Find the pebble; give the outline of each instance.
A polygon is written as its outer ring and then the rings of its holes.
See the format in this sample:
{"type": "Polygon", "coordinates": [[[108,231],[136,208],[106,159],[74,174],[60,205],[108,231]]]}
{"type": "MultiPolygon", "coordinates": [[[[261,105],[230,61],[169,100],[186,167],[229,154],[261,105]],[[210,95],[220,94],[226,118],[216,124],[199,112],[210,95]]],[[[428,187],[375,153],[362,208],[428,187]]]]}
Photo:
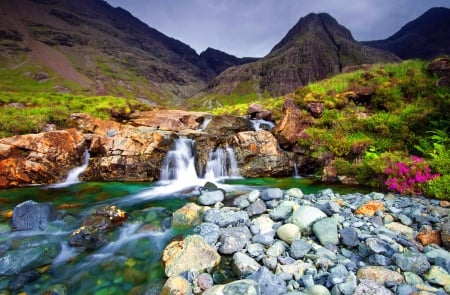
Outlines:
{"type": "Polygon", "coordinates": [[[320,220],[319,220],[313,224],[312,228],[315,235],[323,246],[330,244],[336,245],[339,243],[339,239],[337,229],[337,223],[334,218],[325,218],[320,220]]]}
{"type": "Polygon", "coordinates": [[[276,232],[279,238],[285,242],[291,245],[293,241],[299,239],[301,236],[300,229],[296,225],[291,223],[287,223],[279,227],[276,232]]]}

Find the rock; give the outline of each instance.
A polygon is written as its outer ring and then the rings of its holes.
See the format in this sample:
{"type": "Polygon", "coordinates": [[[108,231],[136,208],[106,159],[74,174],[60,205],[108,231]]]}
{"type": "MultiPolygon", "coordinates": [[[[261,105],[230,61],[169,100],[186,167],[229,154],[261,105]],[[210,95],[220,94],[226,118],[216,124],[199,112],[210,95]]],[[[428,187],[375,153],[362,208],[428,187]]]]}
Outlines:
{"type": "Polygon", "coordinates": [[[225,207],[218,209],[214,208],[207,211],[204,216],[204,222],[210,222],[216,224],[220,227],[236,226],[241,224],[245,224],[249,219],[248,213],[243,211],[236,210],[235,208],[225,207]]]}
{"type": "Polygon", "coordinates": [[[441,236],[442,243],[444,247],[447,251],[450,251],[450,218],[447,218],[443,223],[442,225],[441,236]]]}
{"type": "Polygon", "coordinates": [[[273,209],[269,214],[269,215],[272,219],[276,221],[280,220],[284,220],[288,218],[291,214],[293,208],[296,203],[293,201],[283,201],[278,204],[278,206],[273,209]]]}
{"type": "Polygon", "coordinates": [[[247,177],[270,177],[287,176],[289,175],[293,165],[289,157],[287,152],[281,150],[275,137],[270,132],[263,130],[254,131],[241,132],[235,137],[236,143],[235,151],[236,157],[239,161],[239,166],[242,176],[247,177]]]}
{"type": "Polygon", "coordinates": [[[261,196],[262,200],[267,201],[273,200],[276,199],[281,199],[283,196],[283,192],[281,189],[277,188],[270,188],[263,190],[261,196]]]}
{"type": "Polygon", "coordinates": [[[255,272],[261,268],[261,265],[252,258],[249,256],[245,254],[240,252],[236,252],[233,256],[232,267],[233,272],[238,276],[245,276],[251,274],[255,272]]]}
{"type": "Polygon", "coordinates": [[[446,57],[442,57],[434,60],[428,65],[427,70],[432,74],[436,74],[440,77],[450,77],[450,59],[446,57]]]}
{"type": "Polygon", "coordinates": [[[207,222],[203,222],[205,223],[202,223],[194,229],[194,232],[202,236],[208,244],[213,245],[217,242],[220,235],[220,228],[216,224],[207,222]]]}
{"type": "Polygon", "coordinates": [[[201,291],[205,292],[204,291],[211,288],[214,284],[214,283],[213,279],[211,275],[207,273],[201,273],[197,278],[197,284],[201,291]]]}
{"type": "Polygon", "coordinates": [[[201,223],[201,207],[193,203],[188,203],[181,208],[177,210],[173,213],[172,220],[172,226],[175,227],[191,227],[197,225],[201,223]]]}
{"type": "Polygon", "coordinates": [[[325,109],[325,104],[322,102],[311,102],[306,104],[306,109],[313,117],[317,118],[321,117],[325,109]]]}
{"type": "Polygon", "coordinates": [[[93,215],[98,216],[103,216],[109,219],[110,222],[115,225],[119,225],[123,223],[126,220],[127,216],[126,212],[120,209],[115,206],[104,206],[94,211],[93,215]]]}
{"type": "Polygon", "coordinates": [[[296,145],[303,131],[308,127],[313,125],[313,121],[310,117],[305,115],[299,107],[295,105],[293,99],[286,99],[283,106],[283,115],[281,119],[277,125],[274,133],[278,140],[278,141],[282,148],[287,150],[290,149],[296,145]]]}
{"type": "Polygon", "coordinates": [[[82,226],[71,233],[68,239],[69,245],[75,247],[89,249],[97,249],[105,245],[108,241],[105,231],[94,227],[82,226]]]}
{"type": "Polygon", "coordinates": [[[203,295],[260,295],[258,284],[253,280],[246,279],[244,280],[239,280],[229,283],[225,285],[220,285],[214,286],[203,293],[203,295]]]}
{"type": "Polygon", "coordinates": [[[399,234],[403,235],[409,239],[410,240],[414,240],[414,234],[415,236],[414,230],[410,227],[397,222],[392,222],[390,223],[385,225],[385,227],[399,234]]]}
{"type": "Polygon", "coordinates": [[[0,188],[3,188],[33,184],[47,184],[62,181],[71,169],[80,165],[83,159],[84,149],[84,140],[81,134],[74,129],[67,129],[69,130],[54,131],[35,134],[22,135],[0,139],[0,188]]]}
{"type": "Polygon", "coordinates": [[[249,120],[242,117],[239,117],[227,115],[223,115],[221,116],[214,116],[211,120],[206,127],[204,131],[211,136],[219,136],[221,137],[231,135],[242,132],[249,131],[253,130],[253,129],[249,120]]]}
{"type": "Polygon", "coordinates": [[[404,282],[403,276],[397,272],[393,271],[381,266],[367,266],[360,268],[357,272],[357,277],[360,281],[365,280],[373,281],[380,285],[384,285],[387,282],[394,282],[398,284],[404,282]]]}
{"type": "Polygon", "coordinates": [[[290,256],[295,259],[300,259],[302,258],[311,250],[312,246],[309,242],[308,244],[305,240],[294,240],[291,245],[290,250],[290,256]]]}
{"type": "Polygon", "coordinates": [[[243,249],[250,240],[252,236],[247,226],[243,226],[241,227],[236,227],[224,228],[220,229],[220,235],[219,239],[220,245],[218,251],[222,254],[232,254],[243,249]]]}
{"type": "Polygon", "coordinates": [[[198,201],[201,204],[199,205],[209,206],[214,205],[219,202],[222,202],[224,198],[224,193],[222,190],[218,190],[208,191],[203,190],[200,195],[198,201]]]}
{"type": "Polygon", "coordinates": [[[299,227],[301,232],[307,234],[311,233],[311,225],[315,222],[320,219],[326,218],[327,217],[325,213],[324,213],[320,210],[314,207],[308,206],[300,206],[293,212],[292,217],[292,223],[298,226],[299,227]]]}
{"type": "Polygon", "coordinates": [[[450,272],[450,252],[447,251],[441,248],[433,249],[435,248],[426,247],[425,250],[425,254],[427,257],[429,262],[435,265],[443,267],[448,272],[450,272]]]}
{"type": "Polygon", "coordinates": [[[354,295],[392,295],[393,293],[382,285],[372,280],[365,279],[361,279],[360,283],[356,288],[354,292],[354,295]]]}
{"type": "Polygon", "coordinates": [[[439,266],[433,266],[424,276],[424,277],[428,282],[441,286],[445,288],[446,292],[450,292],[450,274],[441,267],[439,266]]]}
{"type": "Polygon", "coordinates": [[[395,251],[388,242],[378,238],[367,238],[365,242],[367,248],[371,253],[385,255],[389,257],[391,257],[395,252],[395,251]]]}
{"type": "Polygon", "coordinates": [[[423,274],[429,270],[431,266],[426,256],[426,255],[419,253],[407,251],[403,253],[398,253],[393,256],[395,262],[403,271],[407,271],[415,273],[420,275],[423,274]]]}
{"type": "Polygon", "coordinates": [[[285,265],[278,264],[276,268],[275,274],[277,275],[281,275],[286,276],[292,278],[298,278],[304,275],[306,270],[313,268],[314,268],[312,264],[298,260],[291,264],[285,265]]]}
{"type": "Polygon", "coordinates": [[[56,219],[57,213],[54,207],[51,203],[39,203],[29,200],[19,204],[14,208],[13,213],[13,219],[12,224],[14,229],[19,231],[24,230],[43,230],[47,227],[48,223],[56,219]]]}
{"type": "Polygon", "coordinates": [[[266,251],[266,254],[270,256],[277,257],[277,258],[283,255],[285,251],[286,248],[284,243],[281,241],[277,241],[269,247],[266,251]]]}
{"type": "Polygon", "coordinates": [[[325,246],[329,244],[336,245],[339,243],[339,239],[337,229],[337,223],[335,219],[333,218],[324,218],[313,223],[312,228],[313,231],[315,235],[319,240],[321,244],[325,246]]]}
{"type": "Polygon", "coordinates": [[[344,295],[350,295],[354,294],[355,290],[357,286],[357,279],[353,272],[350,272],[346,278],[345,277],[345,281],[336,285],[338,290],[344,295]]]}
{"type": "Polygon", "coordinates": [[[301,236],[300,229],[296,225],[291,223],[287,223],[279,227],[276,232],[279,238],[285,242],[291,245],[293,241],[299,239],[301,236]]]}
{"type": "Polygon", "coordinates": [[[330,291],[324,286],[320,285],[314,285],[310,287],[309,287],[304,290],[303,291],[304,294],[311,295],[331,295],[330,291]]]}
{"type": "Polygon", "coordinates": [[[262,112],[264,109],[263,105],[259,104],[258,104],[252,103],[254,104],[249,105],[247,112],[247,113],[253,117],[255,117],[257,113],[262,112]]]}
{"type": "Polygon", "coordinates": [[[199,129],[205,118],[210,118],[213,116],[207,113],[201,112],[197,112],[178,110],[171,110],[157,109],[159,110],[147,111],[143,111],[132,113],[130,116],[130,120],[134,126],[144,126],[166,131],[172,131],[179,132],[183,130],[192,129],[194,130],[199,129]]]}
{"type": "Polygon", "coordinates": [[[410,272],[405,272],[403,273],[406,283],[413,286],[419,285],[424,283],[424,282],[420,276],[414,273],[410,272]]]}
{"type": "Polygon", "coordinates": [[[304,195],[301,189],[297,188],[292,188],[290,189],[289,189],[284,193],[288,196],[294,199],[298,199],[296,200],[302,199],[304,195]]]}
{"type": "Polygon", "coordinates": [[[431,245],[429,244],[434,244],[440,246],[442,245],[441,235],[440,231],[436,230],[428,230],[424,231],[421,231],[417,234],[416,239],[419,242],[424,246],[431,245]]]}
{"type": "Polygon", "coordinates": [[[286,294],[287,290],[285,282],[280,277],[273,274],[270,270],[265,267],[261,267],[259,270],[249,276],[248,279],[254,280],[258,284],[260,291],[260,295],[279,295],[286,294]]]}
{"type": "Polygon", "coordinates": [[[25,245],[17,249],[13,249],[5,252],[1,252],[0,257],[0,276],[5,276],[16,275],[24,271],[50,264],[52,263],[54,259],[58,256],[62,249],[60,243],[47,240],[42,240],[40,236],[39,239],[33,240],[27,245],[25,245]]]}
{"type": "Polygon", "coordinates": [[[192,295],[194,294],[192,288],[192,287],[188,280],[180,276],[176,276],[174,277],[169,277],[165,283],[162,289],[160,294],[163,295],[176,295],[180,294],[187,295],[192,295]]]}
{"type": "Polygon", "coordinates": [[[20,289],[25,286],[24,285],[34,281],[38,279],[41,275],[39,271],[34,270],[30,270],[21,273],[17,276],[10,282],[8,287],[12,290],[16,290],[20,289]]]}
{"type": "Polygon", "coordinates": [[[193,270],[200,271],[217,266],[220,261],[220,256],[217,252],[216,249],[211,246],[199,235],[187,236],[183,241],[174,241],[168,244],[164,250],[162,260],[165,267],[165,272],[168,277],[176,276],[184,272],[193,270]]]}
{"type": "Polygon", "coordinates": [[[356,215],[363,215],[374,216],[377,210],[378,211],[382,211],[384,208],[383,204],[381,201],[373,200],[371,201],[369,201],[358,208],[355,212],[356,215]]]}
{"type": "Polygon", "coordinates": [[[250,217],[257,215],[264,214],[267,209],[267,208],[264,201],[260,199],[258,199],[252,203],[247,207],[247,211],[250,217]]]}
{"type": "Polygon", "coordinates": [[[348,227],[341,230],[340,229],[341,242],[346,246],[351,248],[357,246],[359,243],[358,232],[355,228],[351,227],[348,227]]]}
{"type": "Polygon", "coordinates": [[[264,247],[262,244],[256,243],[251,243],[247,245],[247,252],[252,258],[256,258],[258,260],[262,258],[265,253],[264,252],[264,247]]]}
{"type": "Polygon", "coordinates": [[[255,190],[251,191],[248,195],[248,201],[251,203],[255,202],[261,195],[260,191],[258,190],[255,190]]]}

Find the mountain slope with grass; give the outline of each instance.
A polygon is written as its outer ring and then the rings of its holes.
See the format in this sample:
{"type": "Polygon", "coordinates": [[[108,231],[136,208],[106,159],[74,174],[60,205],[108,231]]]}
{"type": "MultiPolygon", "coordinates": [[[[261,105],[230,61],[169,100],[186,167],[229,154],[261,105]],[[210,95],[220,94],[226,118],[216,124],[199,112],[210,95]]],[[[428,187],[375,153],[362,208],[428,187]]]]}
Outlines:
{"type": "Polygon", "coordinates": [[[450,8],[437,7],[429,10],[419,17],[403,26],[400,30],[390,37],[384,40],[380,40],[363,42],[365,44],[377,48],[390,51],[403,59],[419,58],[424,59],[431,59],[443,55],[450,55],[450,8]]]}
{"type": "Polygon", "coordinates": [[[373,48],[362,44],[354,40],[349,30],[337,23],[336,19],[325,13],[312,13],[302,18],[272,50],[267,56],[253,63],[228,68],[215,79],[202,94],[195,96],[192,102],[196,107],[208,106],[215,104],[224,104],[223,100],[231,99],[230,105],[250,97],[262,97],[282,95],[293,91],[299,86],[330,77],[339,73],[347,66],[369,63],[400,61],[398,57],[391,53],[373,48]]]}
{"type": "Polygon", "coordinates": [[[1,82],[0,91],[22,91],[28,87],[35,90],[90,94],[95,95],[111,95],[142,98],[154,104],[173,105],[192,95],[205,86],[216,75],[192,48],[151,28],[121,8],[113,8],[103,0],[85,0],[75,1],[53,0],[5,0],[0,2],[0,76],[1,82]],[[21,83],[23,77],[26,84],[21,83]]]}

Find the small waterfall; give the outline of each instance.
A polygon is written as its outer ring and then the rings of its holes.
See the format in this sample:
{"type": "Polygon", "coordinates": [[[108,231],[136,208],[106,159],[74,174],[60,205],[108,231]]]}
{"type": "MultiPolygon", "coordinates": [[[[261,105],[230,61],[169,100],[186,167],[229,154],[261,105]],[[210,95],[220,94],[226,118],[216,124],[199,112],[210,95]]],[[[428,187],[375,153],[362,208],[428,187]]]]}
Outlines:
{"type": "Polygon", "coordinates": [[[175,149],[168,152],[165,157],[162,164],[161,169],[161,174],[160,178],[162,182],[178,181],[183,180],[183,182],[187,182],[194,181],[194,184],[198,179],[198,177],[195,168],[195,158],[192,151],[194,142],[191,139],[181,138],[175,141],[175,149]]]}
{"type": "Polygon", "coordinates": [[[254,119],[250,121],[254,130],[257,131],[261,129],[266,130],[270,130],[274,128],[275,126],[276,125],[272,122],[266,120],[260,119],[254,119]]]}
{"type": "Polygon", "coordinates": [[[90,156],[90,155],[87,149],[84,154],[84,158],[82,166],[77,167],[73,169],[69,172],[67,177],[65,181],[64,182],[51,185],[50,187],[55,188],[60,188],[69,186],[80,182],[79,177],[86,169],[88,167],[90,156]]]}
{"type": "Polygon", "coordinates": [[[227,145],[225,149],[219,148],[209,153],[208,161],[206,167],[205,179],[210,179],[228,177],[241,177],[233,149],[227,145]]]}
{"type": "Polygon", "coordinates": [[[205,118],[200,127],[199,130],[204,131],[212,119],[213,118],[205,118]]]}
{"type": "Polygon", "coordinates": [[[298,167],[296,162],[294,162],[294,173],[293,177],[296,178],[301,178],[299,175],[298,171],[298,167]]]}

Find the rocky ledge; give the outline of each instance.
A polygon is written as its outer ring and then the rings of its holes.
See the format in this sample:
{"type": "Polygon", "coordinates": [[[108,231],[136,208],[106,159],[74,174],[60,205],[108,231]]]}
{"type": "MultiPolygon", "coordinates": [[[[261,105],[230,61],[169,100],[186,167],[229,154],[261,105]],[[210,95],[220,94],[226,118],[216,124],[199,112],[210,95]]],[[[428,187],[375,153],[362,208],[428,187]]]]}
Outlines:
{"type": "Polygon", "coordinates": [[[336,294],[448,294],[450,290],[450,220],[448,203],[421,198],[410,198],[379,193],[339,195],[328,189],[316,194],[304,195],[300,189],[290,189],[285,191],[275,188],[255,190],[230,200],[221,190],[213,190],[209,185],[207,190],[203,190],[198,200],[199,205],[190,203],[173,214],[172,223],[175,227],[195,225],[194,234],[169,244],[164,251],[163,260],[168,278],[161,294],[203,294],[207,295],[266,294],[315,294],[319,295],[336,294]]]}

